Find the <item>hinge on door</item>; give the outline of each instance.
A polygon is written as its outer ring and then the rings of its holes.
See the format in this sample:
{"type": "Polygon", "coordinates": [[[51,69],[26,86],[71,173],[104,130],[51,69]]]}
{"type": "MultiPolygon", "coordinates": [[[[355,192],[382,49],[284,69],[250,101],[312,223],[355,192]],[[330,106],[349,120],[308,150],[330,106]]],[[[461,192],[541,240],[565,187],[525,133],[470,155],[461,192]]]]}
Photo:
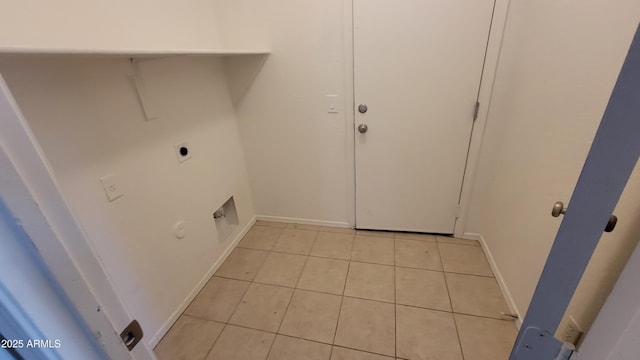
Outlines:
{"type": "Polygon", "coordinates": [[[455,217],[458,218],[462,215],[461,214],[462,209],[461,205],[456,205],[455,212],[455,217]]]}
{"type": "Polygon", "coordinates": [[[480,103],[478,100],[475,105],[473,116],[473,120],[474,122],[477,118],[479,114],[480,103]]]}
{"type": "Polygon", "coordinates": [[[567,343],[557,339],[551,334],[545,331],[535,327],[529,327],[524,330],[519,342],[515,347],[511,355],[510,360],[539,360],[543,359],[556,360],[570,360],[575,350],[573,344],[567,343]]]}

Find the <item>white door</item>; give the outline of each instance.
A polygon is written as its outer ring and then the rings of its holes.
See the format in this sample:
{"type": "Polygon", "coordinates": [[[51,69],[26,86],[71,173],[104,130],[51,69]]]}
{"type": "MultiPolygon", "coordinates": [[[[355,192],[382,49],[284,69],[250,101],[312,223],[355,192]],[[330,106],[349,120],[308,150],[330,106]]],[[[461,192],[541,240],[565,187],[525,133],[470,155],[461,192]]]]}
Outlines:
{"type": "MultiPolygon", "coordinates": [[[[75,318],[62,297],[58,294],[47,273],[43,268],[38,255],[29,246],[30,240],[16,221],[12,213],[8,210],[4,202],[0,197],[0,271],[0,359],[14,359],[13,355],[19,354],[23,359],[57,359],[56,355],[63,359],[105,360],[99,347],[95,345],[92,337],[75,318]],[[48,339],[51,343],[45,348],[31,347],[29,341],[35,339],[48,339]]],[[[4,176],[0,176],[4,181],[4,176]]]]}
{"type": "MultiPolygon", "coordinates": [[[[59,191],[49,166],[10,92],[4,80],[0,75],[0,202],[19,226],[29,243],[27,248],[40,256],[43,263],[42,272],[50,277],[50,284],[73,309],[78,323],[94,336],[96,344],[112,359],[152,360],[156,358],[144,337],[130,353],[119,335],[133,319],[127,312],[84,234],[66,204],[59,191]]],[[[28,315],[55,303],[56,298],[32,298],[28,301],[21,301],[20,305],[28,315]]],[[[51,323],[42,316],[34,316],[29,320],[37,329],[49,329],[51,334],[63,329],[63,323],[51,323]]],[[[72,338],[63,344],[64,348],[60,355],[83,351],[84,344],[74,342],[71,333],[59,338],[72,338]]],[[[22,289],[18,286],[11,288],[7,287],[9,295],[16,296],[10,290],[23,295],[30,284],[23,284],[22,289]]],[[[58,358],[52,352],[45,358],[58,358]]],[[[86,359],[96,358],[91,354],[85,354],[86,359]]],[[[3,301],[2,308],[7,306],[7,301],[3,301]]],[[[0,289],[4,280],[0,276],[0,289]]],[[[57,314],[60,320],[65,314],[57,314]]],[[[63,356],[70,359],[79,357],[63,356]]],[[[5,245],[0,251],[7,250],[5,245]]]]}
{"type": "Polygon", "coordinates": [[[354,0],[354,60],[355,126],[366,125],[369,129],[364,133],[355,131],[356,193],[356,228],[443,233],[453,233],[465,165],[493,8],[494,0],[354,0]],[[364,114],[357,110],[359,104],[366,104],[367,110],[364,114]]]}

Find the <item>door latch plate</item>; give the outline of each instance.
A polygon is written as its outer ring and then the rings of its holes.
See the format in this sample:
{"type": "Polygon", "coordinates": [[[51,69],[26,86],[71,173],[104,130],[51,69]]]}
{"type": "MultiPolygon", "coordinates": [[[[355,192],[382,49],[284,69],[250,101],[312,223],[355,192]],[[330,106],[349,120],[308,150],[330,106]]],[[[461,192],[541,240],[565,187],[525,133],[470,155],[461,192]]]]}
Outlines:
{"type": "Polygon", "coordinates": [[[131,351],[139,342],[143,337],[144,333],[140,325],[137,320],[133,320],[121,333],[120,336],[128,350],[131,351]]]}

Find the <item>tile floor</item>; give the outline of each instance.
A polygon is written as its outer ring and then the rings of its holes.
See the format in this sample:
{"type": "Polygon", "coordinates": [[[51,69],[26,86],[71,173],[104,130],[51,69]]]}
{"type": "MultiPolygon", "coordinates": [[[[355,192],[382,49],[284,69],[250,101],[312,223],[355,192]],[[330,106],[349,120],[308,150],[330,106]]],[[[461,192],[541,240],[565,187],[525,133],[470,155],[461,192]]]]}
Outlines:
{"type": "Polygon", "coordinates": [[[160,360],[384,360],[397,359],[422,360],[507,360],[517,332],[515,324],[502,318],[500,312],[508,310],[482,249],[477,242],[430,235],[367,231],[258,221],[243,239],[154,350],[160,360]]]}

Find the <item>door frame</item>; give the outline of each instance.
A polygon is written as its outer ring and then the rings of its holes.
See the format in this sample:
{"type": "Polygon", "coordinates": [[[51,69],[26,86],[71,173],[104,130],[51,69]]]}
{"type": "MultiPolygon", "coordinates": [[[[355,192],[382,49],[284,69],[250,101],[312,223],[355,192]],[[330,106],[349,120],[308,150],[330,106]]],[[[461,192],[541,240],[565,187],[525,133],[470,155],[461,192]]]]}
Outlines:
{"type": "MultiPolygon", "coordinates": [[[[480,106],[477,119],[473,123],[467,158],[467,163],[464,171],[459,203],[461,207],[460,215],[456,221],[454,229],[454,237],[463,238],[468,217],[469,205],[475,180],[481,147],[488,116],[488,112],[504,33],[507,20],[507,16],[511,0],[494,0],[494,10],[491,24],[478,96],[480,106]]],[[[347,196],[348,222],[350,226],[356,226],[356,209],[355,148],[356,144],[355,119],[355,89],[354,66],[353,0],[344,1],[344,47],[345,65],[344,72],[345,116],[346,152],[348,169],[347,174],[347,196]]]]}
{"type": "Polygon", "coordinates": [[[52,169],[23,116],[5,81],[0,74],[0,162],[0,168],[6,181],[0,182],[0,193],[8,208],[32,240],[33,244],[40,254],[45,264],[83,320],[96,336],[98,341],[109,356],[116,359],[156,360],[155,355],[144,339],[129,353],[118,334],[134,319],[127,312],[86,235],[71,212],[58,186],[52,169]]]}

